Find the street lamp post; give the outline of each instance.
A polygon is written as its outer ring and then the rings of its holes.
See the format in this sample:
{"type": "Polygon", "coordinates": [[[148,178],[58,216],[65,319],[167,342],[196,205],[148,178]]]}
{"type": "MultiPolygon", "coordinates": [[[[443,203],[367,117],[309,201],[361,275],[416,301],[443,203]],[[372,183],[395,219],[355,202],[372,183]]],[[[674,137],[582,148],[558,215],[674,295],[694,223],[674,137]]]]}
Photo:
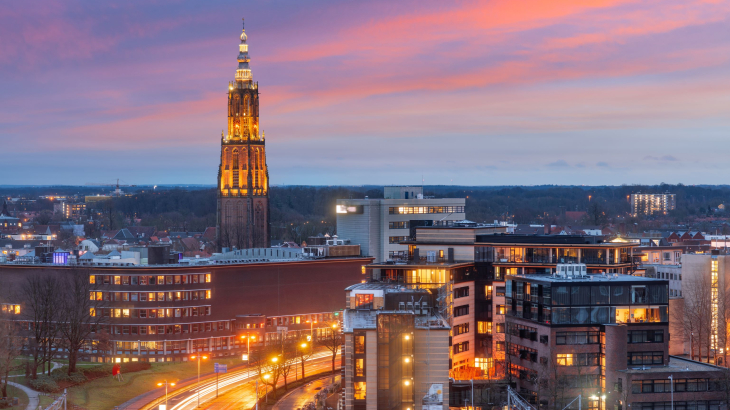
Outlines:
{"type": "Polygon", "coordinates": [[[307,343],[302,343],[300,346],[302,350],[300,355],[302,370],[302,380],[306,379],[305,378],[304,356],[304,350],[307,346],[307,343]]]}
{"type": "MultiPolygon", "coordinates": [[[[266,393],[265,399],[265,401],[268,405],[268,386],[269,385],[265,384],[266,393]]],[[[263,376],[264,380],[268,380],[271,376],[270,374],[266,374],[263,376]]]]}
{"type": "Polygon", "coordinates": [[[197,407],[200,407],[200,363],[202,358],[204,360],[208,358],[207,356],[203,355],[195,355],[190,358],[194,360],[198,359],[197,360],[197,369],[198,373],[197,380],[197,407]]]}
{"type": "Polygon", "coordinates": [[[668,378],[670,379],[670,383],[671,399],[671,410],[674,410],[673,391],[674,393],[673,382],[673,375],[670,375],[668,378]]]}
{"type": "Polygon", "coordinates": [[[160,386],[164,385],[165,387],[165,410],[167,410],[168,400],[168,385],[171,386],[175,386],[175,383],[168,382],[165,378],[165,381],[161,383],[157,383],[158,386],[160,386]]]}

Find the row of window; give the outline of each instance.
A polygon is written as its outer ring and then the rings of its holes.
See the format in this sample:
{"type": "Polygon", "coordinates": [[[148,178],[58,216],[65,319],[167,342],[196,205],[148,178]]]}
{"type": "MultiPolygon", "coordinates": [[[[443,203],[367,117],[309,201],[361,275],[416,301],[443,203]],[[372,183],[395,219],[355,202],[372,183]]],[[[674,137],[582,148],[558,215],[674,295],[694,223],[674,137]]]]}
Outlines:
{"type": "Polygon", "coordinates": [[[454,288],[453,293],[453,299],[470,296],[469,295],[469,288],[470,287],[466,286],[464,287],[454,288]]]}
{"type": "Polygon", "coordinates": [[[401,242],[406,241],[410,239],[408,236],[390,236],[389,239],[389,244],[397,244],[401,242]]]}
{"type": "Polygon", "coordinates": [[[562,366],[598,366],[600,363],[601,354],[597,353],[570,353],[566,354],[557,354],[557,365],[562,366]]]}
{"type": "Polygon", "coordinates": [[[537,350],[524,346],[512,343],[507,343],[506,346],[507,352],[510,356],[517,357],[535,362],[537,362],[537,350]]]}
{"type": "Polygon", "coordinates": [[[200,306],[198,307],[146,309],[133,309],[111,308],[91,308],[91,316],[96,316],[98,313],[104,317],[121,318],[155,318],[178,317],[206,316],[211,314],[211,306],[200,306]]]}
{"type": "Polygon", "coordinates": [[[578,331],[576,332],[556,332],[556,345],[572,345],[595,344],[600,344],[600,331],[578,331]]]}
{"type": "Polygon", "coordinates": [[[90,300],[105,301],[160,302],[167,301],[194,300],[211,299],[211,290],[197,290],[193,291],[158,292],[112,292],[90,291],[90,300]]]}
{"type": "Polygon", "coordinates": [[[685,401],[663,402],[635,402],[630,404],[632,410],[720,410],[720,400],[711,400],[709,401],[685,401]]]}
{"type": "Polygon", "coordinates": [[[469,351],[469,343],[470,342],[467,341],[459,343],[453,345],[453,353],[456,354],[469,351]]]}
{"type": "Polygon", "coordinates": [[[389,222],[389,229],[409,229],[409,221],[398,221],[396,222],[389,222]]]}
{"type": "Polygon", "coordinates": [[[424,207],[404,206],[399,207],[389,207],[389,214],[432,214],[455,213],[464,213],[464,206],[438,206],[424,207]]]}
{"type": "Polygon", "coordinates": [[[213,322],[189,324],[145,326],[130,325],[118,326],[111,326],[112,334],[117,335],[138,335],[171,334],[179,334],[194,333],[229,330],[230,322],[224,322],[213,322]]]}
{"type": "MultiPolygon", "coordinates": [[[[674,392],[690,392],[719,391],[724,390],[716,381],[709,379],[678,379],[673,382],[674,388],[674,392]]],[[[636,380],[632,381],[632,393],[663,393],[672,391],[672,381],[667,379],[660,379],[656,380],[636,380]]]]}
{"type": "Polygon", "coordinates": [[[628,343],[632,344],[637,343],[656,343],[664,341],[664,330],[629,330],[628,333],[628,343]]]}
{"type": "Polygon", "coordinates": [[[453,316],[454,317],[464,316],[469,314],[469,305],[464,305],[460,306],[454,307],[454,311],[453,316]]]}
{"type": "Polygon", "coordinates": [[[127,276],[123,275],[91,275],[89,278],[91,284],[120,285],[167,285],[178,284],[201,283],[207,283],[211,282],[211,274],[174,275],[158,275],[154,276],[142,275],[127,276]]]}
{"type": "Polygon", "coordinates": [[[629,352],[627,355],[627,365],[645,365],[660,364],[664,364],[664,355],[662,351],[657,351],[653,352],[629,352]]]}

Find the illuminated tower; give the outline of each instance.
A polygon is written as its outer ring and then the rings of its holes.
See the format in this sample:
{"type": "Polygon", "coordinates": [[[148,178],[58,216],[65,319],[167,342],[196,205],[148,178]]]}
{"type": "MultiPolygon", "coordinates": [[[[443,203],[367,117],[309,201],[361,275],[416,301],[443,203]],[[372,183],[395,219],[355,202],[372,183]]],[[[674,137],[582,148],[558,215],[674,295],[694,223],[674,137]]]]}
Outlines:
{"type": "Polygon", "coordinates": [[[249,62],[247,38],[245,27],[240,37],[239,53],[237,58],[238,64],[234,81],[229,83],[228,92],[228,118],[227,133],[222,131],[220,164],[218,175],[217,241],[219,250],[225,247],[230,249],[261,248],[270,247],[269,212],[268,190],[269,185],[265,151],[264,133],[259,131],[259,103],[258,84],[253,82],[249,62]]]}

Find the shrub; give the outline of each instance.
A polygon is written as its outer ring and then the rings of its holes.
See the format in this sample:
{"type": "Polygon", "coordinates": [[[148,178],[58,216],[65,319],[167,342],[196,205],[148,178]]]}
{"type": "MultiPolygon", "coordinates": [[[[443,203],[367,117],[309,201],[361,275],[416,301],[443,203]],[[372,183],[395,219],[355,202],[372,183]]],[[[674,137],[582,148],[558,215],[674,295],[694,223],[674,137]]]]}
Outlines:
{"type": "Polygon", "coordinates": [[[35,379],[31,379],[29,382],[30,386],[34,389],[42,392],[46,392],[50,393],[58,391],[59,387],[56,381],[46,375],[40,375],[35,379]]]}

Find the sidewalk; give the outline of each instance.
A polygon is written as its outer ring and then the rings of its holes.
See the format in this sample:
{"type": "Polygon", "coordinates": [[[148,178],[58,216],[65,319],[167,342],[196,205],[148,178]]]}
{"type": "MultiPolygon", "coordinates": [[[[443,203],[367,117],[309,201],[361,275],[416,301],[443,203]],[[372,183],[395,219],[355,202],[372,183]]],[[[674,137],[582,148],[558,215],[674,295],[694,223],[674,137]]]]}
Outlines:
{"type": "Polygon", "coordinates": [[[303,409],[307,403],[313,402],[315,395],[328,388],[332,383],[332,375],[327,376],[313,381],[292,391],[280,399],[273,405],[272,410],[296,410],[303,409]]]}
{"type": "Polygon", "coordinates": [[[8,381],[8,384],[13,386],[25,392],[29,399],[29,403],[26,408],[26,410],[36,410],[39,405],[39,393],[35,391],[24,385],[8,381]]]}

